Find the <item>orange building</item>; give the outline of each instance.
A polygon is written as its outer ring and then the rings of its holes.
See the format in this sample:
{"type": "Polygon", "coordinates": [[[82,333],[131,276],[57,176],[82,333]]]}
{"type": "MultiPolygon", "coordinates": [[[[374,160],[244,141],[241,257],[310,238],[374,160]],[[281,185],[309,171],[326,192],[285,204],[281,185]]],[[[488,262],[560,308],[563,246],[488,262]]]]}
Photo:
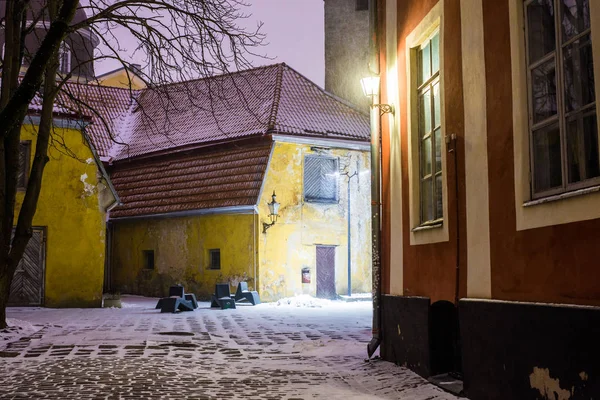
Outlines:
{"type": "Polygon", "coordinates": [[[532,398],[589,399],[600,392],[600,350],[596,336],[600,329],[600,171],[596,97],[600,85],[593,77],[600,74],[600,3],[587,0],[381,0],[372,2],[374,50],[379,59],[370,66],[381,78],[380,103],[394,105],[395,112],[381,116],[376,106],[371,118],[381,118],[382,189],[381,272],[381,355],[387,360],[405,364],[425,377],[455,371],[464,377],[464,392],[470,399],[519,399],[532,398]]]}

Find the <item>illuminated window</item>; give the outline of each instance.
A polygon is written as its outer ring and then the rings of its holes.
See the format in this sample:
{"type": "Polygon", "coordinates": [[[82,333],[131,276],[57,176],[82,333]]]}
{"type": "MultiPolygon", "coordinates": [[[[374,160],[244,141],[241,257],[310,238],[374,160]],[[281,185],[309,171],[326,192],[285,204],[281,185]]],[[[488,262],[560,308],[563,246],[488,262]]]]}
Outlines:
{"type": "Polygon", "coordinates": [[[311,202],[338,203],[338,183],[339,175],[337,158],[318,156],[310,156],[306,155],[304,162],[304,195],[305,201],[311,202]]]}

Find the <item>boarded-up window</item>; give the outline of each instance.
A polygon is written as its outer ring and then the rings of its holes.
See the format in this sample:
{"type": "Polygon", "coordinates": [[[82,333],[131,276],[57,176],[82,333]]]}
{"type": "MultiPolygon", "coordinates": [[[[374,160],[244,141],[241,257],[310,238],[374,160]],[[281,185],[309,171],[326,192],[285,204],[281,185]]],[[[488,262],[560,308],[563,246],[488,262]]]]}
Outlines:
{"type": "Polygon", "coordinates": [[[152,250],[144,250],[143,252],[144,266],[145,269],[149,269],[153,270],[155,268],[155,264],[154,251],[152,250]]]}
{"type": "Polygon", "coordinates": [[[356,11],[359,11],[368,10],[369,6],[369,0],[356,0],[356,11]]]}
{"type": "Polygon", "coordinates": [[[306,156],[304,163],[304,197],[306,201],[315,202],[336,203],[338,200],[338,180],[339,176],[338,167],[338,161],[336,158],[317,156],[306,156]]]}
{"type": "Polygon", "coordinates": [[[221,268],[220,249],[212,249],[210,250],[209,251],[209,268],[212,269],[219,269],[221,268]]]}
{"type": "Polygon", "coordinates": [[[25,190],[27,186],[29,171],[30,159],[31,141],[22,141],[19,146],[19,166],[17,180],[17,187],[21,190],[25,190]]]}

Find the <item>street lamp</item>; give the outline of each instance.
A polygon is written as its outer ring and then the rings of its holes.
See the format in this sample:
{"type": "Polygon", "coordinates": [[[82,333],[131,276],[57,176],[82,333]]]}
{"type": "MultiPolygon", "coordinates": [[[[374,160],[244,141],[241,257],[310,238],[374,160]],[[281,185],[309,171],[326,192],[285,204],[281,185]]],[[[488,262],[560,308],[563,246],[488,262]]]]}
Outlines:
{"type": "Polygon", "coordinates": [[[386,113],[390,113],[394,114],[394,107],[389,104],[379,104],[375,102],[378,101],[380,84],[380,76],[373,75],[361,79],[361,84],[363,91],[364,95],[370,98],[372,102],[372,107],[378,107],[380,110],[380,116],[386,113]]]}
{"type": "Polygon", "coordinates": [[[269,216],[271,223],[264,223],[263,221],[263,233],[266,233],[267,229],[268,229],[276,223],[278,217],[278,213],[280,205],[281,204],[276,201],[276,196],[275,191],[273,191],[272,200],[271,202],[267,204],[270,212],[269,216]]]}

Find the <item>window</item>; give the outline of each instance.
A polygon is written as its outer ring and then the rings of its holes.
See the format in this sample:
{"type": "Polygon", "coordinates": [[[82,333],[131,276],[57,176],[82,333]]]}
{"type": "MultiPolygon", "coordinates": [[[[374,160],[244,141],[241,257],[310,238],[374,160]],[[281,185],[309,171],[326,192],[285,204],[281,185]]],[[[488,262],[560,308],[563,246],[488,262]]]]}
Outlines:
{"type": "Polygon", "coordinates": [[[220,249],[213,249],[209,250],[209,269],[213,269],[217,270],[221,268],[221,266],[220,249]]]}
{"type": "Polygon", "coordinates": [[[29,171],[30,163],[31,141],[21,141],[19,147],[19,160],[17,182],[17,188],[20,190],[25,190],[27,186],[29,171]]]}
{"type": "Polygon", "coordinates": [[[442,147],[440,83],[439,31],[436,32],[417,49],[417,93],[419,153],[419,166],[420,180],[419,184],[420,214],[420,224],[432,223],[443,218],[442,173],[442,147]]]}
{"type": "Polygon", "coordinates": [[[361,11],[368,10],[369,8],[369,0],[356,0],[356,11],[361,11]]]}
{"type": "Polygon", "coordinates": [[[155,267],[155,265],[154,250],[144,250],[143,252],[144,268],[147,269],[153,270],[155,267]]]}
{"type": "Polygon", "coordinates": [[[337,158],[318,156],[305,156],[304,165],[304,197],[307,202],[338,203],[338,181],[339,175],[338,166],[338,162],[337,158]]]}
{"type": "Polygon", "coordinates": [[[531,166],[531,183],[532,197],[537,198],[569,191],[600,183],[600,168],[591,33],[589,0],[531,0],[525,2],[526,51],[529,104],[529,135],[531,166]]]}
{"type": "Polygon", "coordinates": [[[62,42],[59,49],[58,56],[59,65],[58,72],[62,74],[67,74],[71,72],[71,51],[69,46],[64,42],[62,42]]]}

